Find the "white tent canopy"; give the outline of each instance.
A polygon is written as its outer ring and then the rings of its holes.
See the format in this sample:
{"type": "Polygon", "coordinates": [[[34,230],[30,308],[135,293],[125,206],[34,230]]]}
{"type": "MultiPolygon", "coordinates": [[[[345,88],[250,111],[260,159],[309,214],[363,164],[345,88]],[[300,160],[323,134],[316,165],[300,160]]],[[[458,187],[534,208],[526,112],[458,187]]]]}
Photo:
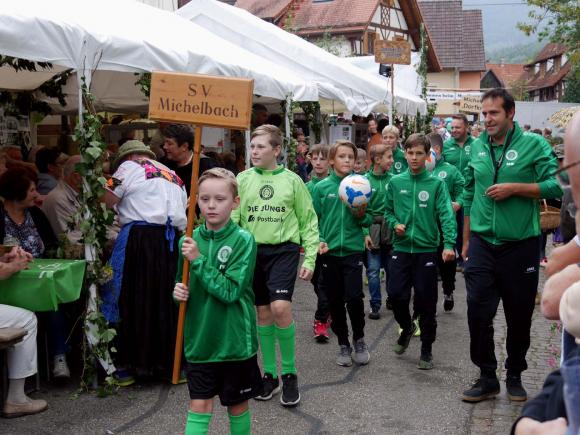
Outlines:
{"type": "Polygon", "coordinates": [[[287,70],[226,41],[174,14],[130,0],[50,0],[4,0],[0,9],[0,54],[71,68],[79,72],[90,80],[92,70],[128,72],[163,71],[175,71],[245,78],[253,78],[255,82],[254,92],[259,95],[284,100],[289,93],[294,100],[316,101],[319,93],[314,85],[303,80],[287,70]]]}
{"type": "Polygon", "coordinates": [[[194,0],[175,12],[234,44],[264,58],[295,72],[297,76],[316,82],[321,98],[339,101],[350,111],[360,115],[366,115],[376,106],[390,100],[388,96],[389,92],[383,81],[375,76],[351,65],[342,59],[293,34],[289,33],[270,23],[266,22],[244,10],[215,0],[194,0]]]}

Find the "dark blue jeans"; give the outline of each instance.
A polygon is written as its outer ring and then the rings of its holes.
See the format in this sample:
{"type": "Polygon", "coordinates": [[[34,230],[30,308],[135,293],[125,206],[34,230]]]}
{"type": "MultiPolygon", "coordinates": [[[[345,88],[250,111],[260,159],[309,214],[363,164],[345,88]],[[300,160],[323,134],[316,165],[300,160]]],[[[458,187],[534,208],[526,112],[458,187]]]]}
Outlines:
{"type": "Polygon", "coordinates": [[[366,270],[368,281],[368,286],[370,297],[370,307],[377,310],[380,309],[382,300],[381,295],[381,288],[380,270],[384,269],[386,274],[388,274],[388,268],[391,251],[391,246],[385,245],[378,249],[368,250],[366,252],[367,263],[366,266],[366,270]]]}

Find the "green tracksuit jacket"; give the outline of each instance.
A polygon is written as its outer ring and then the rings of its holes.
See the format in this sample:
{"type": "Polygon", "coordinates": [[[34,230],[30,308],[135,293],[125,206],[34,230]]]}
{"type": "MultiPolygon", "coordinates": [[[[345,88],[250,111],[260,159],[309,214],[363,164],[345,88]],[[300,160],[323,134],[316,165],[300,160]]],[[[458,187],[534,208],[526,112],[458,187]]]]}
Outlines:
{"type": "MultiPolygon", "coordinates": [[[[255,300],[252,286],[256,255],[256,244],[251,234],[230,221],[224,228],[216,232],[207,230],[204,224],[195,230],[193,237],[199,248],[200,256],[190,264],[189,298],[187,305],[184,332],[184,351],[187,362],[196,363],[245,360],[256,354],[258,349],[255,309],[254,304],[255,300]]],[[[180,253],[178,271],[176,281],[181,282],[182,276],[183,258],[180,253]]],[[[183,240],[179,244],[180,252],[183,240]]]]}
{"type": "Polygon", "coordinates": [[[357,253],[362,253],[365,249],[364,238],[368,233],[368,227],[372,220],[367,213],[361,218],[355,217],[350,210],[339,198],[339,185],[343,178],[339,177],[332,171],[329,176],[316,185],[313,192],[313,202],[319,222],[320,241],[328,244],[329,254],[341,257],[357,253]]]}
{"type": "Polygon", "coordinates": [[[395,234],[393,246],[393,250],[410,253],[436,252],[441,242],[437,221],[441,222],[443,234],[444,249],[454,249],[457,232],[455,215],[452,209],[450,197],[445,182],[424,170],[415,176],[409,171],[392,178],[388,185],[387,190],[385,219],[395,234]],[[407,227],[404,236],[398,236],[394,231],[394,227],[399,224],[403,224],[407,227]]]}
{"type": "Polygon", "coordinates": [[[232,214],[232,220],[253,234],[258,245],[262,244],[275,245],[287,242],[292,242],[303,246],[305,251],[303,267],[313,271],[319,246],[318,223],[309,192],[301,178],[296,174],[280,165],[276,170],[263,170],[255,167],[238,174],[237,179],[239,187],[240,205],[232,214]]]}
{"type": "Polygon", "coordinates": [[[442,153],[443,159],[454,166],[463,174],[471,156],[472,148],[475,139],[469,134],[463,146],[464,147],[459,146],[454,138],[451,138],[444,142],[443,150],[442,153]]]}
{"type": "Polygon", "coordinates": [[[393,158],[394,162],[390,170],[391,175],[396,175],[400,174],[404,172],[408,169],[408,164],[406,160],[404,151],[397,145],[393,152],[393,158]]]}
{"type": "Polygon", "coordinates": [[[457,168],[444,160],[441,159],[437,161],[436,165],[431,174],[441,179],[445,182],[449,194],[452,201],[463,205],[463,191],[465,183],[464,178],[457,168]]]}
{"type": "Polygon", "coordinates": [[[311,179],[305,184],[311,196],[313,192],[314,186],[324,179],[325,178],[319,178],[314,175],[314,173],[311,175],[311,179]]]}
{"type": "MultiPolygon", "coordinates": [[[[470,216],[470,229],[490,243],[497,245],[512,241],[516,241],[540,235],[539,208],[539,200],[517,196],[512,196],[502,201],[495,201],[485,194],[486,190],[494,184],[494,170],[495,166],[492,162],[488,135],[484,131],[472,146],[470,161],[465,172],[466,184],[464,194],[464,211],[466,216],[470,216]]],[[[505,151],[505,156],[498,173],[497,183],[539,183],[541,198],[549,199],[562,197],[563,191],[555,176],[551,175],[558,169],[556,156],[548,142],[539,135],[523,132],[515,122],[509,150],[504,150],[505,144],[493,145],[497,163],[505,151]]]]}
{"type": "Polygon", "coordinates": [[[393,176],[388,172],[382,175],[375,175],[371,169],[366,175],[371,185],[372,193],[366,213],[373,217],[376,216],[380,216],[384,215],[386,204],[386,192],[388,183],[393,176]]]}

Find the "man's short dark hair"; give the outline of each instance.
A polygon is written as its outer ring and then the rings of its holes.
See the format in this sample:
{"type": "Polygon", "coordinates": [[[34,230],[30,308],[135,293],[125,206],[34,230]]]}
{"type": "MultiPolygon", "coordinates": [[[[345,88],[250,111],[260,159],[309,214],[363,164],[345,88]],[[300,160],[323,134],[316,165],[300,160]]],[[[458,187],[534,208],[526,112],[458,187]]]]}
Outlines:
{"type": "Polygon", "coordinates": [[[487,99],[492,98],[490,99],[502,98],[503,102],[502,101],[502,106],[506,113],[515,110],[515,101],[513,96],[506,90],[502,88],[495,88],[489,90],[484,93],[481,99],[481,103],[482,102],[487,99]]]}
{"type": "Polygon", "coordinates": [[[48,165],[56,165],[57,160],[61,153],[58,149],[54,148],[42,148],[37,151],[35,158],[35,164],[37,168],[40,173],[48,173],[48,165]]]}
{"type": "Polygon", "coordinates": [[[32,169],[17,167],[6,170],[0,177],[0,194],[5,200],[20,201],[25,199],[32,183],[37,183],[37,179],[32,169]]]}
{"type": "Polygon", "coordinates": [[[266,112],[268,111],[265,105],[264,105],[260,103],[254,103],[252,107],[253,112],[266,112]]]}
{"type": "Polygon", "coordinates": [[[469,124],[466,115],[462,114],[455,114],[450,117],[455,120],[459,120],[463,121],[464,125],[467,127],[469,124]]]}
{"type": "Polygon", "coordinates": [[[194,134],[193,128],[188,125],[182,124],[171,124],[163,130],[163,136],[166,138],[173,139],[177,142],[178,146],[180,146],[187,142],[189,150],[193,150],[194,134]]]}
{"type": "Polygon", "coordinates": [[[405,151],[416,146],[424,146],[425,153],[429,154],[431,146],[429,139],[422,133],[415,133],[410,135],[407,139],[404,144],[404,149],[405,151]]]}

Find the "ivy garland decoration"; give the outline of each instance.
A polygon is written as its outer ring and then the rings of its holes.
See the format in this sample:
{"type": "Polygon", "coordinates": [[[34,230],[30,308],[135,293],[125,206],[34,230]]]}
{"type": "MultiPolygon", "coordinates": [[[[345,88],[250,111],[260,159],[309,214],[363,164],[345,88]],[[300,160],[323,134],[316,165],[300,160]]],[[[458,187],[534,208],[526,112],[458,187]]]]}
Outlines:
{"type": "Polygon", "coordinates": [[[418,111],[415,121],[415,131],[419,132],[430,133],[431,123],[436,110],[437,104],[430,104],[427,97],[428,83],[427,75],[428,71],[428,59],[427,55],[428,51],[428,46],[425,27],[423,22],[420,27],[420,39],[421,43],[420,50],[420,63],[417,68],[417,71],[421,81],[421,96],[427,105],[427,114],[423,117],[418,111]]]}

